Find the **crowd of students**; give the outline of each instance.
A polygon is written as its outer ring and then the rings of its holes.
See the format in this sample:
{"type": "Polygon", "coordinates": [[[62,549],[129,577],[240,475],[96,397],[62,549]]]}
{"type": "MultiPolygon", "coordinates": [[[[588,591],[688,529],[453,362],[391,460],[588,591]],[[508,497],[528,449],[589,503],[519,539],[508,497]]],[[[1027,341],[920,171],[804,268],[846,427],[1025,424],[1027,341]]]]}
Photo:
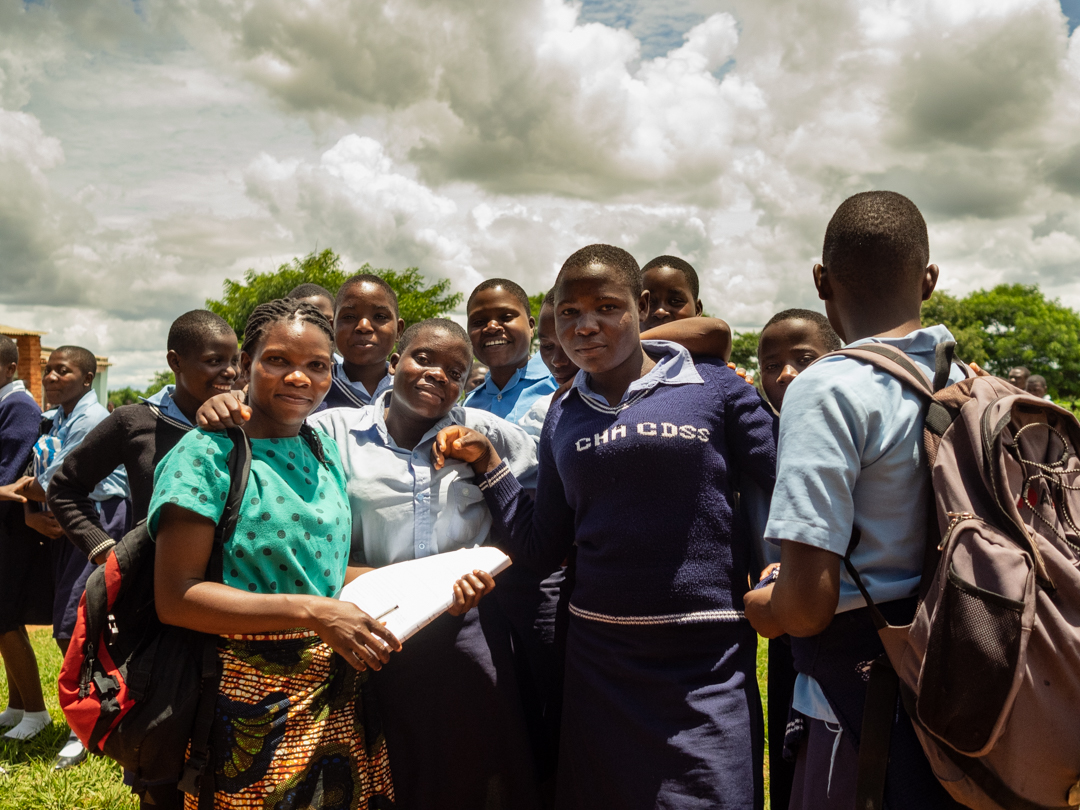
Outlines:
{"type": "MultiPolygon", "coordinates": [[[[63,650],[85,579],[134,521],[146,520],[156,541],[155,593],[162,622],[218,636],[223,674],[211,738],[215,807],[394,807],[416,809],[761,808],[766,733],[755,669],[757,634],[769,638],[769,769],[772,807],[853,808],[864,661],[875,641],[853,617],[864,602],[839,566],[856,527],[862,538],[852,555],[873,598],[891,615],[910,614],[921,570],[927,482],[921,467],[922,404],[892,378],[848,357],[821,358],[846,343],[889,342],[933,375],[935,345],[951,338],[944,326],[921,328],[919,309],[938,283],[923,218],[913,203],[894,192],[866,192],[844,201],[828,225],[813,282],[828,316],[798,308],[775,314],[760,334],[760,392],[730,367],[731,331],[722,320],[704,317],[696,271],[682,259],[663,255],[642,266],[620,247],[591,244],[566,259],[534,322],[525,290],[506,278],[483,281],[468,298],[466,328],[441,318],[404,326],[393,289],[377,275],[355,275],[334,294],[310,283],[254,310],[240,345],[227,322],[202,309],[180,316],[169,330],[167,360],[176,382],[144,402],[105,412],[93,394],[94,354],[64,346],[48,357],[44,390],[53,410],[43,415],[17,379],[15,344],[0,337],[0,500],[0,651],[6,669],[10,703],[0,718],[8,739],[30,739],[50,722],[25,625],[50,622],[63,650]],[[497,580],[477,571],[455,584],[452,609],[404,644],[356,606],[335,599],[344,584],[374,568],[485,543],[503,547],[516,563],[497,580]],[[205,576],[229,484],[229,427],[243,427],[254,456],[239,522],[225,546],[220,582],[205,576]]],[[[934,778],[899,709],[900,737],[888,773],[887,807],[953,807],[934,778]]],[[[196,807],[199,800],[166,783],[143,790],[144,807],[196,807]]],[[[86,754],[75,739],[61,751],[57,767],[76,765],[86,754]]]]}

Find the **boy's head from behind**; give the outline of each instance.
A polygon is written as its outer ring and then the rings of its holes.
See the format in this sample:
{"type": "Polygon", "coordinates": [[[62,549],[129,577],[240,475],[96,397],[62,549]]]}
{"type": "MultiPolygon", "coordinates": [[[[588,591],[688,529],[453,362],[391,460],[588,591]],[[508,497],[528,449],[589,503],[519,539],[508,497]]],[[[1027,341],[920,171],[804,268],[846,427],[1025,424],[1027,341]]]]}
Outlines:
{"type": "Polygon", "coordinates": [[[317,284],[308,282],[293,288],[284,298],[289,299],[301,300],[311,304],[321,311],[332,323],[334,319],[335,303],[335,296],[322,286],[317,284]]]}
{"type": "Polygon", "coordinates": [[[660,256],[647,263],[642,269],[643,288],[649,291],[649,314],[642,326],[643,331],[664,323],[702,315],[703,307],[699,297],[699,280],[695,269],[683,259],[671,256],[660,256]]]}
{"type": "Polygon", "coordinates": [[[517,368],[523,367],[528,361],[535,322],[531,315],[528,296],[520,285],[506,279],[487,279],[477,286],[469,297],[467,305],[468,332],[476,357],[490,368],[492,379],[502,387],[517,368]]]}
{"type": "Polygon", "coordinates": [[[762,387],[769,402],[779,411],[789,383],[818,358],[841,347],[841,341],[826,317],[820,313],[803,309],[789,309],[774,315],[762,330],[759,340],[758,354],[762,387]]]}
{"type": "Polygon", "coordinates": [[[399,316],[398,300],[394,289],[382,278],[373,274],[360,274],[347,279],[338,291],[333,322],[337,349],[344,358],[347,373],[362,367],[383,366],[404,330],[404,322],[399,316]]]}
{"type": "Polygon", "coordinates": [[[214,395],[230,391],[239,373],[239,348],[235,332],[223,318],[206,310],[193,310],[177,318],[170,327],[167,343],[167,362],[176,379],[173,400],[189,418],[201,404],[214,395]]]}
{"type": "Polygon", "coordinates": [[[12,382],[16,377],[19,355],[17,344],[9,337],[0,334],[0,388],[4,387],[12,382]]]}
{"type": "Polygon", "coordinates": [[[826,229],[822,253],[822,264],[815,266],[814,275],[820,297],[825,301],[829,319],[842,339],[849,341],[883,333],[917,319],[921,304],[933,292],[938,273],[936,266],[929,265],[929,247],[926,223],[918,209],[909,199],[895,192],[871,191],[854,195],[843,202],[835,212],[826,229]]]}

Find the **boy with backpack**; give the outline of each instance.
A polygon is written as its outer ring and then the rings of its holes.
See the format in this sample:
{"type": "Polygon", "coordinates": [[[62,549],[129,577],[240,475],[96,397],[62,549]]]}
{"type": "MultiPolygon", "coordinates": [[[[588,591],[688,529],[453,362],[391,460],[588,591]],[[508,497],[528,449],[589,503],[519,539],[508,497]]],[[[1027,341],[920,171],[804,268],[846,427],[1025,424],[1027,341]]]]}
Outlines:
{"type": "MultiPolygon", "coordinates": [[[[862,594],[840,565],[848,553],[871,597],[891,624],[906,624],[914,616],[926,542],[926,518],[932,494],[922,449],[925,401],[893,376],[851,357],[828,357],[801,372],[790,384],[780,422],[777,479],[765,539],[781,546],[781,564],[776,581],[745,595],[746,616],[762,636],[790,635],[798,675],[792,709],[809,720],[799,748],[790,808],[853,808],[868,665],[884,652],[862,594]]],[[[939,268],[930,264],[926,225],[916,206],[901,194],[877,191],[857,194],[840,205],[826,229],[821,264],[814,267],[814,281],[834,329],[849,346],[879,343],[897,347],[930,378],[934,378],[936,345],[954,339],[942,325],[922,329],[919,311],[936,286],[939,268]]],[[[894,715],[885,790],[887,808],[933,808],[957,806],[935,778],[902,706],[894,715]]],[[[953,366],[948,380],[959,381],[965,373],[953,366]]]]}

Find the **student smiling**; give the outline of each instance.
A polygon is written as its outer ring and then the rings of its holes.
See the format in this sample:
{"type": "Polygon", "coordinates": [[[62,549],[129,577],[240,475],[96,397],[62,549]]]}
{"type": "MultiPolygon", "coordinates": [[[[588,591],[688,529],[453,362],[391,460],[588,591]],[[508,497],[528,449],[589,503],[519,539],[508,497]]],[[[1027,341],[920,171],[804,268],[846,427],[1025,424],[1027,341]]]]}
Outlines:
{"type": "Polygon", "coordinates": [[[531,316],[528,296],[518,284],[505,279],[490,279],[481,283],[471,294],[467,304],[468,331],[475,356],[490,369],[487,380],[471,392],[465,401],[465,405],[483,409],[517,424],[524,417],[537,399],[552,394],[556,387],[541,357],[529,355],[535,322],[531,316]]]}
{"type": "Polygon", "coordinates": [[[646,330],[663,323],[703,315],[703,306],[699,296],[699,280],[695,269],[685,260],[671,256],[660,256],[649,261],[642,269],[642,285],[649,293],[649,311],[642,328],[646,330]]]}
{"type": "Polygon", "coordinates": [[[351,516],[336,442],[304,423],[330,387],[332,330],[324,316],[309,304],[283,299],[256,307],[246,325],[241,363],[249,381],[250,419],[243,428],[251,442],[252,464],[235,533],[224,542],[222,582],[205,579],[216,527],[229,489],[228,455],[233,443],[228,436],[193,430],[158,464],[148,522],[156,542],[155,595],[158,616],[164,623],[222,636],[218,649],[222,667],[216,716],[210,734],[214,808],[261,806],[269,793],[287,789],[303,806],[332,807],[333,797],[348,796],[359,806],[381,806],[394,797],[380,725],[364,709],[358,670],[379,669],[401,645],[384,627],[355,606],[335,599],[343,584],[364,572],[348,563],[351,516]],[[238,729],[246,729],[259,738],[257,747],[238,729]]]}
{"type": "MultiPolygon", "coordinates": [[[[351,565],[375,567],[487,543],[493,520],[475,481],[475,475],[466,463],[433,468],[430,456],[436,434],[447,425],[462,425],[481,432],[510,460],[511,469],[528,483],[536,476],[536,443],[520,428],[486,412],[456,404],[472,363],[472,347],[465,331],[451,320],[433,319],[410,326],[401,336],[391,378],[394,385],[366,408],[333,408],[314,415],[309,422],[339,442],[352,516],[351,565]]],[[[509,622],[500,601],[480,598],[495,586],[488,575],[473,574],[455,588],[464,608],[441,617],[408,641],[372,681],[383,711],[398,806],[412,810],[535,810],[539,804],[539,792],[515,665],[509,622]]],[[[200,421],[216,428],[244,422],[248,409],[232,396],[214,398],[200,410],[200,421]]],[[[512,568],[501,576],[497,596],[512,568]]]]}
{"type": "Polygon", "coordinates": [[[436,443],[436,466],[455,458],[471,463],[496,522],[496,537],[523,563],[545,567],[560,561],[576,543],[578,569],[568,636],[557,799],[557,808],[743,808],[761,805],[762,724],[756,683],[754,633],[741,614],[750,561],[748,537],[734,510],[731,477],[736,466],[770,491],[775,467],[773,421],[756,393],[720,360],[693,360],[685,349],[667,341],[640,342],[639,323],[649,307],[635,260],[622,249],[594,244],[567,259],[556,283],[555,314],[560,344],[581,370],[568,394],[552,405],[540,442],[540,468],[534,503],[485,437],[454,425],[441,431],[436,443]],[[666,423],[677,426],[678,439],[646,427],[666,423]],[[693,439],[683,439],[682,426],[694,428],[693,439]]]}

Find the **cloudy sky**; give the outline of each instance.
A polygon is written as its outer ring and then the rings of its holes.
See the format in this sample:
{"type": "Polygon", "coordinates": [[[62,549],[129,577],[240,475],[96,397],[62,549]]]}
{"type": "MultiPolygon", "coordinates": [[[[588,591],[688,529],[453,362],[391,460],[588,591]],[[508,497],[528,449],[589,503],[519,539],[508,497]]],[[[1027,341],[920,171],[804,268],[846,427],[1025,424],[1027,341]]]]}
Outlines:
{"type": "Polygon", "coordinates": [[[418,267],[467,293],[483,277],[505,275],[541,292],[573,249],[599,240],[625,246],[642,262],[663,252],[685,256],[700,270],[706,307],[738,327],[757,327],[779,308],[815,304],[809,275],[830,213],[851,192],[883,187],[909,194],[925,212],[945,288],[958,294],[1004,281],[1032,283],[1080,308],[1080,5],[1080,0],[522,0],[169,0],[0,0],[0,323],[50,331],[47,343],[77,342],[114,359],[110,386],[141,385],[163,362],[167,323],[249,269],[269,270],[295,256],[331,246],[349,266],[418,267]]]}

